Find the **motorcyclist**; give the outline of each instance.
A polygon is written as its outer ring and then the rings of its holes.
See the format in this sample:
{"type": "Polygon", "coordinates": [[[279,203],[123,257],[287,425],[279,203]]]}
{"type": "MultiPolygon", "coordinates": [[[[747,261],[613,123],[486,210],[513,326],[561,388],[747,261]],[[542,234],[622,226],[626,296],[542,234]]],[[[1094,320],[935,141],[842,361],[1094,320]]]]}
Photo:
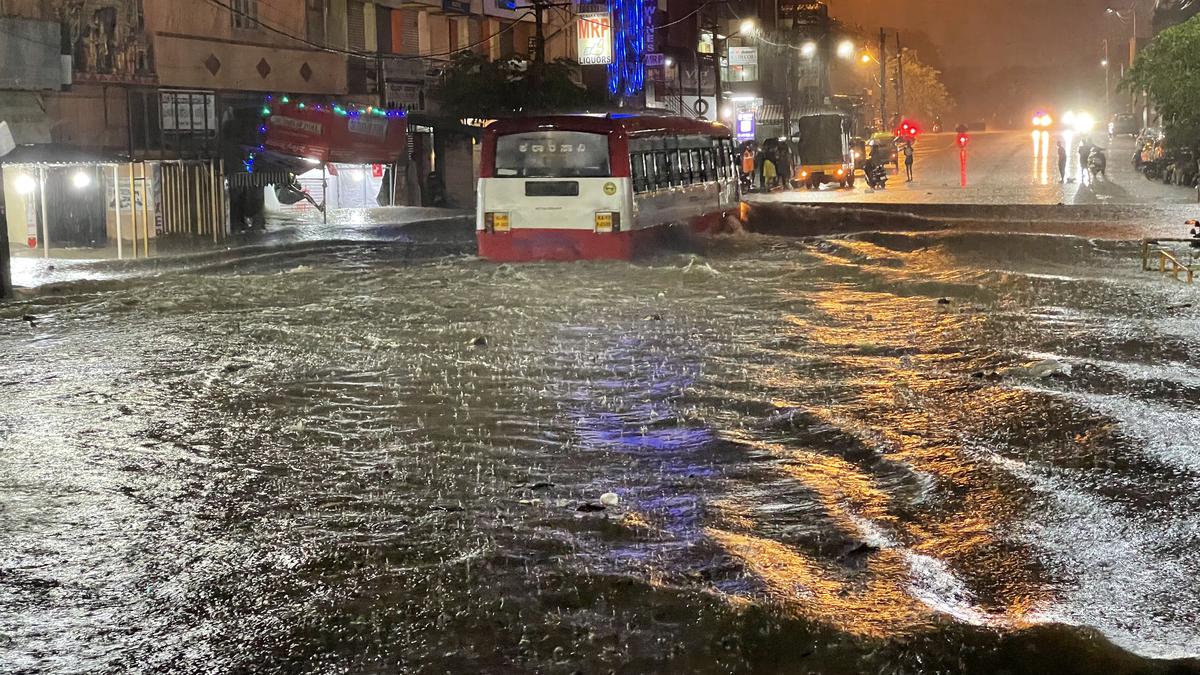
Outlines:
{"type": "Polygon", "coordinates": [[[1080,183],[1083,184],[1088,176],[1090,155],[1093,145],[1087,137],[1083,137],[1080,141],[1078,149],[1079,163],[1079,169],[1080,183]]]}
{"type": "Polygon", "coordinates": [[[1092,175],[1092,179],[1101,178],[1107,182],[1106,167],[1106,156],[1102,148],[1096,146],[1091,149],[1088,159],[1088,169],[1092,175]]]}
{"type": "Polygon", "coordinates": [[[886,185],[888,172],[886,165],[888,158],[888,154],[880,144],[872,141],[870,155],[867,159],[864,166],[864,175],[869,186],[873,189],[883,189],[886,185]]]}

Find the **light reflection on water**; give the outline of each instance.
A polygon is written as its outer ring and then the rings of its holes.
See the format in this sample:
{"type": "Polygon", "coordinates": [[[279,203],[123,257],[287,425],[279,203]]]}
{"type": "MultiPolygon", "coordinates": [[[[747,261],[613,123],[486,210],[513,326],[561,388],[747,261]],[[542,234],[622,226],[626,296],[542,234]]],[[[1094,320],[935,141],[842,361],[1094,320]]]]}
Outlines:
{"type": "Polygon", "coordinates": [[[998,671],[1016,651],[1034,671],[1046,653],[1075,655],[1078,667],[1127,672],[1141,662],[1079,629],[1046,629],[1045,621],[1092,627],[1125,650],[1147,656],[1196,656],[1199,607],[1194,521],[1200,510],[1195,440],[1180,434],[1158,446],[1145,440],[1196,413],[1195,358],[1196,310],[1176,309],[1185,290],[1136,275],[1132,247],[1026,235],[872,235],[821,242],[733,239],[717,243],[705,265],[672,255],[637,264],[494,266],[459,257],[414,260],[392,247],[351,247],[247,263],[38,299],[0,310],[0,343],[10,365],[0,379],[0,490],[0,660],[28,670],[347,670],[776,672],[803,658],[818,672],[998,671]],[[988,374],[1032,355],[1073,360],[1071,378],[1030,381],[988,374]],[[605,491],[619,494],[618,507],[587,511],[605,491]]]}

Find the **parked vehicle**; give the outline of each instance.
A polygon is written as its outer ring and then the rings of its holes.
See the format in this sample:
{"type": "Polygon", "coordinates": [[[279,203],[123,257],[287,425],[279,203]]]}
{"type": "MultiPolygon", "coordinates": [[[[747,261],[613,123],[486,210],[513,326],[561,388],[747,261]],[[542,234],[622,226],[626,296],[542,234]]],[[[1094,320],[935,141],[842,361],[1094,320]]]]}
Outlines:
{"type": "Polygon", "coordinates": [[[1120,113],[1114,115],[1110,121],[1108,130],[1110,136],[1124,135],[1135,136],[1139,130],[1138,124],[1135,116],[1127,113],[1120,113]]]}

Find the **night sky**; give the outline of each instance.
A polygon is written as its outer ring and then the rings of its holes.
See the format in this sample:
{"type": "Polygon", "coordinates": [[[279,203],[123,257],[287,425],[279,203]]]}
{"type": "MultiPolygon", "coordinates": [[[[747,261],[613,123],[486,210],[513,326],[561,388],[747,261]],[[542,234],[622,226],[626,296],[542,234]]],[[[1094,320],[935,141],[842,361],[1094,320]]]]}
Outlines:
{"type": "MultiPolygon", "coordinates": [[[[871,30],[883,25],[909,31],[924,31],[940,48],[947,67],[996,68],[1011,65],[1038,65],[1050,63],[1070,63],[1085,55],[1100,54],[1102,38],[1128,38],[1131,29],[1115,18],[1103,15],[1107,6],[1124,9],[1130,6],[1132,0],[828,0],[832,15],[841,20],[871,30]]],[[[1144,22],[1143,35],[1148,33],[1154,0],[1142,0],[1139,15],[1144,22]]]]}
{"type": "MultiPolygon", "coordinates": [[[[1098,109],[1104,98],[1104,70],[1100,67],[1104,39],[1109,39],[1114,88],[1123,54],[1127,55],[1132,26],[1104,13],[1108,6],[1125,11],[1135,0],[828,0],[832,17],[876,35],[880,26],[901,31],[906,46],[914,48],[923,60],[943,71],[943,78],[958,102],[961,115],[1004,125],[1023,119],[1030,110],[1044,106],[1050,109],[1084,106],[1098,109]]],[[[1149,36],[1154,0],[1138,0],[1140,35],[1149,36]]]]}

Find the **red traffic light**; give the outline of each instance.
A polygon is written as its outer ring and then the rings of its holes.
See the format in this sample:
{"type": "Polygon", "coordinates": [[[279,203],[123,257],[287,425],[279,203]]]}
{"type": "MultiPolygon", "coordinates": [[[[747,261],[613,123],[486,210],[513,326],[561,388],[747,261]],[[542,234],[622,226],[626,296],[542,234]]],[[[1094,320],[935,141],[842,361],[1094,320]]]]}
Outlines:
{"type": "Polygon", "coordinates": [[[920,126],[914,121],[909,119],[901,120],[901,124],[895,135],[909,138],[915,138],[920,132],[920,126]]]}
{"type": "Polygon", "coordinates": [[[957,137],[957,143],[962,147],[966,147],[969,141],[969,136],[965,133],[960,133],[957,137]]]}

